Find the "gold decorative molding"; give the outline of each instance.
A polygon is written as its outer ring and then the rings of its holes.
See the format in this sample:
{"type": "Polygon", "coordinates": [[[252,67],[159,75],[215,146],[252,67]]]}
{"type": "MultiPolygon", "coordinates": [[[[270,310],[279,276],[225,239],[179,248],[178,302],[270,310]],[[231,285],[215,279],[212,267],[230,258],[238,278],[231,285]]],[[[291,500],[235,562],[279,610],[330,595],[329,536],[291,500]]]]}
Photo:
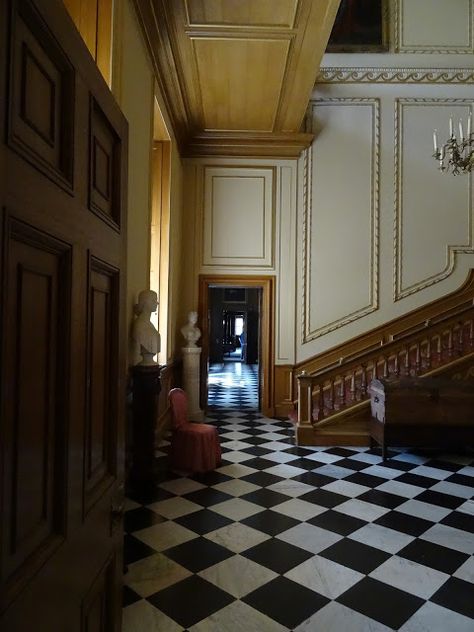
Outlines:
{"type": "Polygon", "coordinates": [[[403,219],[402,198],[403,176],[402,164],[403,146],[401,135],[403,128],[403,109],[405,105],[431,106],[436,105],[454,105],[459,104],[472,106],[473,101],[469,99],[459,99],[451,98],[441,99],[419,98],[397,98],[395,102],[394,156],[394,186],[395,190],[394,203],[394,244],[393,267],[393,300],[397,301],[435,284],[450,276],[454,270],[458,254],[474,254],[473,229],[472,225],[473,219],[473,208],[472,175],[467,176],[470,188],[468,218],[468,227],[469,235],[467,244],[456,245],[446,244],[446,265],[442,271],[406,288],[402,288],[403,259],[402,254],[402,239],[403,219]]]}
{"type": "Polygon", "coordinates": [[[312,147],[305,152],[303,182],[303,245],[302,286],[303,290],[302,323],[302,344],[307,343],[369,314],[378,309],[378,270],[379,248],[379,206],[380,170],[380,100],[376,98],[331,98],[329,99],[318,99],[310,101],[310,113],[317,106],[331,105],[336,104],[343,106],[350,105],[370,106],[372,110],[372,137],[371,192],[371,246],[370,261],[371,279],[369,303],[365,306],[314,330],[310,331],[310,286],[312,265],[311,256],[311,226],[313,213],[312,204],[312,147]]]}
{"type": "Polygon", "coordinates": [[[337,83],[402,83],[436,84],[440,83],[455,84],[465,84],[474,83],[474,70],[470,68],[410,68],[346,67],[322,67],[316,79],[316,84],[337,83]]]}
{"type": "Polygon", "coordinates": [[[189,157],[230,156],[251,158],[269,156],[283,158],[297,158],[305,148],[309,147],[314,137],[312,133],[275,133],[216,131],[209,133],[203,132],[195,135],[186,146],[183,151],[183,157],[189,157]]]}
{"type": "MultiPolygon", "coordinates": [[[[267,270],[273,270],[275,265],[275,249],[274,238],[276,215],[276,167],[272,166],[250,165],[217,165],[204,165],[202,173],[203,182],[202,193],[202,253],[201,269],[205,270],[219,268],[219,270],[232,269],[267,270]],[[262,217],[262,253],[252,256],[236,255],[224,257],[213,255],[214,211],[212,204],[212,197],[214,185],[214,179],[227,178],[247,180],[263,180],[262,217]],[[211,206],[207,206],[207,195],[211,196],[211,206]]],[[[235,237],[236,242],[240,241],[235,237]]]]}
{"type": "Polygon", "coordinates": [[[474,54],[473,17],[473,0],[470,0],[469,5],[468,25],[469,33],[469,44],[465,46],[455,46],[435,45],[405,46],[403,43],[404,28],[403,27],[403,6],[404,0],[395,0],[395,6],[393,10],[394,20],[394,38],[395,46],[394,48],[396,53],[413,54],[474,54]]]}

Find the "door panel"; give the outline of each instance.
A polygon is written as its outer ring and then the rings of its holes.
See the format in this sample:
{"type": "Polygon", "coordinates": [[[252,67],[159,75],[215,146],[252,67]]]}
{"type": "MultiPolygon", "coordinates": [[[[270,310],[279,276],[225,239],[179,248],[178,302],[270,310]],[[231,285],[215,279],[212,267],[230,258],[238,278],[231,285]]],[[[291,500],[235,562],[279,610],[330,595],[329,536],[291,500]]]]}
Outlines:
{"type": "Polygon", "coordinates": [[[117,512],[123,493],[123,427],[126,377],[125,264],[127,124],[60,0],[12,0],[0,3],[0,83],[7,88],[7,100],[0,99],[0,120],[6,122],[6,135],[0,139],[0,276],[2,283],[0,300],[0,443],[2,470],[0,509],[4,526],[0,539],[0,629],[12,632],[119,631],[120,625],[121,552],[122,532],[117,512]]]}

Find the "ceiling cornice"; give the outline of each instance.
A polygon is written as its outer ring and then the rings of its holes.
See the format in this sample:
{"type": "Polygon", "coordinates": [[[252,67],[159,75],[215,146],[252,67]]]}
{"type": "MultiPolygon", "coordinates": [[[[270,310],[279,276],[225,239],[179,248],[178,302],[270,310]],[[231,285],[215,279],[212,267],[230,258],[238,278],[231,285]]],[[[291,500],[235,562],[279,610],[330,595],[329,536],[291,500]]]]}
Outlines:
{"type": "Polygon", "coordinates": [[[191,5],[185,0],[134,0],[140,25],[151,57],[156,77],[182,156],[265,156],[296,157],[311,143],[313,135],[301,132],[308,103],[340,0],[289,0],[278,5],[286,10],[280,22],[268,0],[242,0],[248,11],[234,23],[229,23],[230,5],[202,2],[191,5]],[[215,6],[219,7],[225,19],[216,20],[215,6]]]}

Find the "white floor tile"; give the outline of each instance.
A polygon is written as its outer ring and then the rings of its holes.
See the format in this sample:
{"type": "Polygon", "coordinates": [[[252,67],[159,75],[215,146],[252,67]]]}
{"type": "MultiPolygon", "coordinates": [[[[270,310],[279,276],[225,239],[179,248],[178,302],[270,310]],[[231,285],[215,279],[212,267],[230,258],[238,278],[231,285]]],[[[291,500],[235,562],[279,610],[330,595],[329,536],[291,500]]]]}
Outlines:
{"type": "Polygon", "coordinates": [[[383,515],[389,512],[390,510],[386,508],[353,498],[335,507],[334,511],[361,519],[367,521],[372,521],[376,520],[383,515]]]}
{"type": "Polygon", "coordinates": [[[233,463],[242,463],[253,458],[253,455],[246,453],[238,451],[227,452],[223,453],[223,459],[229,461],[233,463]]]}
{"type": "Polygon", "coordinates": [[[286,463],[290,462],[299,458],[298,455],[291,454],[286,452],[280,452],[276,452],[265,455],[265,459],[266,459],[280,463],[286,463]]]}
{"type": "Polygon", "coordinates": [[[392,479],[398,477],[403,473],[401,471],[394,468],[390,468],[389,466],[385,467],[380,465],[373,465],[363,470],[364,474],[368,474],[373,476],[380,477],[386,479],[392,479]]]}
{"type": "Polygon", "coordinates": [[[352,498],[354,498],[370,490],[370,488],[362,485],[343,480],[337,480],[326,485],[322,487],[325,490],[352,498]]]}
{"type": "Polygon", "coordinates": [[[128,565],[127,572],[124,576],[124,583],[141,596],[145,598],[192,575],[190,571],[186,569],[161,553],[158,553],[128,565]]]}
{"type": "Polygon", "coordinates": [[[201,510],[202,506],[192,502],[184,498],[178,496],[163,501],[159,501],[149,505],[148,508],[156,513],[169,519],[173,519],[201,510]]]}
{"type": "Polygon", "coordinates": [[[473,632],[473,621],[469,618],[431,602],[427,602],[400,628],[400,632],[473,632]]]}
{"type": "Polygon", "coordinates": [[[453,510],[412,499],[401,504],[397,507],[397,511],[410,515],[429,520],[433,522],[437,522],[441,520],[453,510]]]}
{"type": "Polygon", "coordinates": [[[286,479],[270,485],[267,489],[285,494],[288,496],[295,498],[314,490],[313,486],[291,479],[286,479]]]}
{"type": "Polygon", "coordinates": [[[272,511],[275,511],[296,519],[301,521],[305,521],[328,510],[327,508],[295,498],[272,507],[272,511]]]}
{"type": "Polygon", "coordinates": [[[294,632],[393,632],[392,629],[349,608],[334,601],[330,602],[307,620],[294,629],[294,632]]]}
{"type": "Polygon", "coordinates": [[[198,537],[196,533],[174,522],[170,521],[154,525],[133,533],[135,537],[159,552],[178,545],[198,537]]]}
{"type": "Polygon", "coordinates": [[[279,539],[315,554],[320,552],[342,539],[344,537],[331,531],[325,530],[307,523],[301,523],[275,536],[279,539]]]}
{"type": "Polygon", "coordinates": [[[474,534],[467,532],[442,524],[436,524],[420,536],[423,539],[470,555],[474,554],[474,534]]]}
{"type": "Polygon", "coordinates": [[[311,459],[320,463],[324,463],[328,464],[336,462],[342,459],[342,457],[324,452],[316,452],[316,453],[308,455],[305,458],[311,459]]]}
{"type": "Polygon", "coordinates": [[[275,578],[278,574],[255,562],[240,555],[236,555],[221,562],[198,573],[203,578],[239,599],[244,596],[275,578]]]}
{"type": "MultiPolygon", "coordinates": [[[[234,601],[233,603],[215,613],[206,619],[196,624],[189,629],[189,632],[288,632],[288,629],[241,601],[234,601]]],[[[167,632],[167,628],[162,628],[167,632]]]]}
{"type": "Polygon", "coordinates": [[[260,531],[243,524],[236,522],[204,535],[204,537],[236,553],[239,553],[259,544],[270,538],[270,536],[260,531]]]}
{"type": "Polygon", "coordinates": [[[338,466],[336,462],[335,464],[327,464],[312,470],[316,473],[336,479],[342,479],[353,474],[354,474],[354,470],[352,470],[338,466]]]}
{"type": "Polygon", "coordinates": [[[414,537],[408,535],[373,523],[369,523],[348,536],[349,538],[365,544],[370,544],[370,546],[377,548],[392,554],[396,553],[413,541],[414,537]]]}
{"type": "Polygon", "coordinates": [[[240,498],[234,498],[212,506],[212,510],[224,516],[236,521],[243,519],[264,510],[264,508],[260,506],[242,499],[240,498]]]}
{"type": "Polygon", "coordinates": [[[264,472],[279,476],[283,478],[292,478],[307,471],[304,469],[292,466],[290,462],[290,464],[279,464],[273,467],[267,468],[264,472]]]}
{"type": "Polygon", "coordinates": [[[423,492],[424,488],[400,482],[393,480],[391,480],[384,483],[377,487],[377,491],[383,491],[407,498],[412,498],[423,492]]]}
{"type": "Polygon", "coordinates": [[[142,600],[130,605],[123,610],[122,632],[162,632],[164,629],[167,632],[182,632],[183,628],[159,610],[146,601],[142,600]]]}
{"type": "Polygon", "coordinates": [[[410,474],[414,474],[431,478],[439,480],[443,480],[448,477],[452,475],[452,472],[445,470],[437,468],[430,467],[425,465],[421,465],[411,470],[410,469],[410,474]]]}
{"type": "Polygon", "coordinates": [[[158,486],[174,494],[182,495],[205,488],[205,485],[198,482],[184,477],[179,478],[163,482],[158,486]]]}
{"type": "Polygon", "coordinates": [[[369,576],[404,591],[415,595],[424,599],[428,599],[449,579],[449,575],[407,559],[394,555],[373,571],[371,572],[369,576]]]}
{"type": "Polygon", "coordinates": [[[474,557],[469,557],[463,565],[460,566],[454,574],[454,577],[470,582],[474,584],[474,557]]]}
{"type": "Polygon", "coordinates": [[[257,469],[249,467],[243,464],[231,464],[220,467],[216,471],[226,475],[235,478],[240,478],[259,471],[257,469]]]}
{"type": "Polygon", "coordinates": [[[256,490],[261,488],[259,486],[249,482],[238,479],[230,479],[232,480],[225,481],[216,485],[212,486],[212,488],[217,490],[231,495],[235,497],[238,497],[256,490]]]}
{"type": "Polygon", "coordinates": [[[362,579],[365,578],[363,574],[332,561],[316,555],[286,573],[285,577],[331,599],[335,599],[340,595],[362,579]]]}
{"type": "Polygon", "coordinates": [[[471,499],[474,494],[474,488],[445,481],[441,481],[433,486],[431,490],[454,496],[463,498],[467,499],[471,499]]]}

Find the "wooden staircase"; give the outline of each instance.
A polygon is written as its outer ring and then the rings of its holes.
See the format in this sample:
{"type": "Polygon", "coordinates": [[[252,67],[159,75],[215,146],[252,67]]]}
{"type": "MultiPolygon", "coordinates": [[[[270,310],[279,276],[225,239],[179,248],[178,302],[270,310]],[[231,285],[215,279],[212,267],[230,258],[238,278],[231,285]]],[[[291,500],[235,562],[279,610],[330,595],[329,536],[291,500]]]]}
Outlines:
{"type": "Polygon", "coordinates": [[[439,375],[462,378],[474,368],[474,270],[468,280],[458,291],[346,343],[324,354],[329,361],[324,367],[322,356],[314,358],[302,366],[296,378],[298,383],[298,398],[293,419],[296,424],[296,437],[299,445],[369,445],[368,424],[370,409],[367,391],[370,381],[374,378],[439,375]]]}

